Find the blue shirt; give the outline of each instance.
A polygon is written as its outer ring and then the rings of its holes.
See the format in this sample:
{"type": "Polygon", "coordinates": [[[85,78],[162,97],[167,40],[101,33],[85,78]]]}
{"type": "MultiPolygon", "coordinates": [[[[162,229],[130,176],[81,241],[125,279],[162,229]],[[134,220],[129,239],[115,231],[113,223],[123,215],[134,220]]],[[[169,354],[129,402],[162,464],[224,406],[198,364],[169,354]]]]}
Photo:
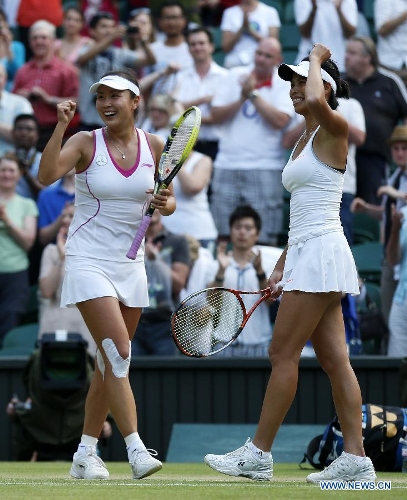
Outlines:
{"type": "Polygon", "coordinates": [[[58,183],[58,184],[50,186],[44,189],[39,193],[37,202],[39,213],[38,227],[41,228],[53,223],[60,215],[66,203],[73,203],[75,197],[74,193],[68,193],[62,186],[63,178],[58,183]]]}

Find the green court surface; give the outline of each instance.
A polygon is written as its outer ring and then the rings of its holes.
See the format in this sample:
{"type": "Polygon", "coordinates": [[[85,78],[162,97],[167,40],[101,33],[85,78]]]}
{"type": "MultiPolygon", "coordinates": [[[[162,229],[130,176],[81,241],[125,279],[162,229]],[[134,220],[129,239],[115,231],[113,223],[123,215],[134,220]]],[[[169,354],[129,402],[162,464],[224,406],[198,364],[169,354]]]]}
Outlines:
{"type": "Polygon", "coordinates": [[[391,490],[383,491],[323,491],[317,486],[306,483],[305,478],[312,469],[302,470],[295,464],[275,464],[275,478],[270,482],[256,482],[243,478],[235,478],[216,473],[204,464],[188,463],[164,463],[162,470],[150,477],[139,481],[131,480],[130,470],[127,463],[107,463],[111,479],[107,481],[86,481],[72,479],[68,476],[70,464],[59,462],[34,462],[30,463],[0,462],[0,498],[7,500],[75,500],[79,499],[84,500],[198,500],[203,499],[218,500],[264,500],[310,500],[326,498],[334,500],[373,499],[382,499],[386,500],[407,498],[407,474],[397,473],[378,473],[378,481],[391,481],[391,490]]]}

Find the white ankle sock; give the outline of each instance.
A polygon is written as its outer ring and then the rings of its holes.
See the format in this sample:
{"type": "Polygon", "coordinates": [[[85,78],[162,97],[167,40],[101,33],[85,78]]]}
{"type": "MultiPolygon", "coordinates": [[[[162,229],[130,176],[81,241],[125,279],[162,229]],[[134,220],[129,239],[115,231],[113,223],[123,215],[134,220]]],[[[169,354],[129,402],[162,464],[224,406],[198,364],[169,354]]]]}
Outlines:
{"type": "Polygon", "coordinates": [[[98,439],[91,436],[86,435],[82,434],[80,443],[78,447],[77,453],[82,455],[86,453],[86,447],[90,446],[94,448],[95,448],[98,442],[98,439]]]}
{"type": "Polygon", "coordinates": [[[345,456],[349,457],[349,458],[357,463],[361,463],[367,458],[364,456],[360,456],[352,454],[345,452],[341,453],[345,456]]]}
{"type": "Polygon", "coordinates": [[[137,431],[124,438],[129,459],[130,459],[131,456],[134,450],[145,450],[146,448],[137,431]]]}
{"type": "Polygon", "coordinates": [[[251,442],[249,444],[254,454],[260,458],[267,458],[269,457],[271,453],[270,452],[266,452],[262,450],[257,447],[251,442]]]}

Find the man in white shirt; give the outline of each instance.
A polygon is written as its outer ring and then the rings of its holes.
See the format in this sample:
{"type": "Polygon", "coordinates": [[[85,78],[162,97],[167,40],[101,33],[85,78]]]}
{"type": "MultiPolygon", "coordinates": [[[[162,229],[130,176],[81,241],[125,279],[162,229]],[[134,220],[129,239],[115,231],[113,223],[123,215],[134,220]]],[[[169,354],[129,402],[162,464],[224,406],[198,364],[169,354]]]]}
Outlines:
{"type": "Polygon", "coordinates": [[[222,39],[222,47],[226,54],[224,62],[225,67],[230,68],[235,66],[248,65],[252,63],[254,53],[258,44],[263,38],[272,36],[278,39],[281,24],[278,12],[275,8],[258,1],[259,0],[240,0],[240,3],[226,9],[223,13],[221,21],[222,39]]]}
{"type": "Polygon", "coordinates": [[[164,33],[165,37],[152,43],[151,47],[156,59],[156,63],[154,67],[154,71],[141,79],[140,82],[143,93],[160,94],[170,93],[174,92],[176,80],[176,73],[181,70],[192,66],[193,60],[186,42],[184,33],[187,26],[187,18],[183,5],[174,0],[160,5],[157,15],[157,19],[160,30],[164,33]]]}
{"type": "Polygon", "coordinates": [[[387,68],[396,72],[402,79],[407,87],[407,0],[376,0],[374,3],[374,12],[375,28],[377,35],[377,50],[380,64],[387,68]]]}
{"type": "Polygon", "coordinates": [[[7,151],[14,151],[14,146],[12,136],[12,132],[15,118],[21,114],[33,114],[33,109],[29,100],[22,96],[11,93],[5,90],[5,86],[7,82],[7,73],[4,65],[0,62],[0,155],[7,151]]]}
{"type": "Polygon", "coordinates": [[[314,43],[321,43],[330,48],[333,60],[336,62],[340,71],[344,71],[345,52],[346,40],[356,33],[358,18],[358,12],[356,0],[294,0],[294,6],[295,20],[302,37],[297,58],[298,62],[308,55],[314,43]]]}
{"type": "Polygon", "coordinates": [[[231,212],[240,204],[249,204],[265,217],[259,239],[260,244],[275,245],[282,227],[283,211],[283,189],[281,179],[281,172],[285,163],[285,150],[282,145],[283,130],[288,124],[295,111],[289,94],[290,84],[282,80],[277,73],[277,69],[282,60],[280,42],[276,39],[271,37],[261,40],[255,54],[253,67],[232,68],[227,78],[212,100],[212,115],[214,123],[223,123],[223,133],[219,142],[219,151],[214,163],[214,171],[212,185],[211,208],[219,235],[227,237],[229,231],[228,220],[231,212]]]}
{"type": "MultiPolygon", "coordinates": [[[[212,265],[214,280],[208,283],[209,287],[220,286],[237,290],[256,291],[267,287],[267,280],[282,252],[281,248],[265,247],[260,247],[256,245],[261,229],[262,221],[258,212],[248,205],[240,205],[233,211],[228,222],[230,227],[231,250],[227,252],[227,245],[225,241],[219,244],[217,250],[217,261],[212,265]]],[[[269,309],[273,301],[266,301],[259,305],[256,309],[237,340],[218,354],[225,356],[268,356],[268,348],[272,334],[272,327],[269,309]]],[[[261,295],[247,295],[242,298],[248,312],[261,295]]],[[[213,333],[215,339],[220,332],[215,329],[213,333]]]]}
{"type": "Polygon", "coordinates": [[[211,105],[213,96],[217,90],[221,87],[222,81],[228,73],[228,71],[213,61],[212,55],[214,51],[213,37],[210,31],[204,27],[198,27],[189,31],[187,35],[187,41],[190,53],[194,61],[194,65],[178,73],[175,92],[172,95],[186,108],[193,106],[198,106],[202,114],[202,120],[198,140],[195,146],[195,150],[209,156],[214,160],[216,156],[218,148],[218,142],[221,135],[221,126],[214,124],[212,120],[211,105]]]}

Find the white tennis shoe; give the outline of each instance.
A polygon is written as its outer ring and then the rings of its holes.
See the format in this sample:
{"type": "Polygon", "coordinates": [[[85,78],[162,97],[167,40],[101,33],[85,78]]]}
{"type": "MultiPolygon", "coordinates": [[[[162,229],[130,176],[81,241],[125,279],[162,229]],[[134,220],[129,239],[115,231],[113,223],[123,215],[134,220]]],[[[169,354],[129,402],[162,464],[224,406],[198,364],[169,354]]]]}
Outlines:
{"type": "Polygon", "coordinates": [[[273,461],[272,456],[262,457],[256,454],[250,446],[250,438],[248,438],[245,444],[236,450],[223,455],[219,455],[209,454],[204,457],[204,462],[213,469],[224,474],[232,476],[243,476],[258,481],[271,481],[273,474],[273,461]]]}
{"type": "Polygon", "coordinates": [[[321,472],[312,473],[307,476],[306,480],[311,483],[318,484],[322,481],[376,481],[376,475],[372,461],[369,457],[364,457],[364,459],[360,461],[354,461],[348,453],[343,453],[321,472]]]}
{"type": "Polygon", "coordinates": [[[73,457],[73,461],[70,472],[71,476],[77,479],[93,480],[98,479],[105,480],[109,479],[109,473],[102,459],[97,455],[95,446],[86,446],[86,454],[81,454],[75,453],[73,457]]]}
{"type": "Polygon", "coordinates": [[[132,470],[133,475],[133,479],[141,479],[151,475],[156,472],[162,468],[162,463],[154,457],[158,453],[154,450],[137,450],[137,449],[132,452],[129,462],[132,470]]]}

